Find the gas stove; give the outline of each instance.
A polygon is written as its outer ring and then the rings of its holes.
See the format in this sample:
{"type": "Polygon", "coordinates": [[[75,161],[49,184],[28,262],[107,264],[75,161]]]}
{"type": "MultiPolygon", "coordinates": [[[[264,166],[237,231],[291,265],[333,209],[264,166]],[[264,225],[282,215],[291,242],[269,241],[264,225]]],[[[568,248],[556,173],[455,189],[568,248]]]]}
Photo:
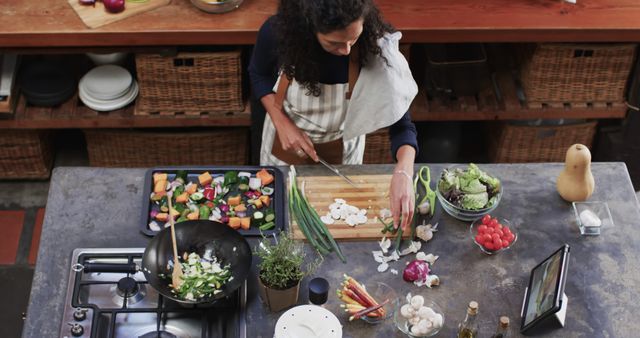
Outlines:
{"type": "Polygon", "coordinates": [[[226,338],[234,337],[246,338],[246,282],[231,295],[205,307],[201,305],[183,305],[163,296],[147,283],[144,274],[140,271],[134,274],[111,272],[82,272],[82,265],[88,263],[134,264],[141,266],[144,248],[101,248],[93,249],[77,249],[73,251],[72,264],[60,334],[61,338],[175,338],[203,338],[207,337],[226,338]]]}

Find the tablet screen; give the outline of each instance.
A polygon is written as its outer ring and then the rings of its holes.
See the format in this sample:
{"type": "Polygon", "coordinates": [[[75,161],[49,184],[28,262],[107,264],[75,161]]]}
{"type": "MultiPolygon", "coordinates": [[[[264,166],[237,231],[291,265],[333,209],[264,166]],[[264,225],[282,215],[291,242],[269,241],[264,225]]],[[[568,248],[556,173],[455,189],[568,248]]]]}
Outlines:
{"type": "Polygon", "coordinates": [[[524,321],[523,326],[530,324],[535,319],[557,306],[558,293],[560,285],[560,279],[564,249],[564,247],[533,269],[530,282],[524,321]]]}

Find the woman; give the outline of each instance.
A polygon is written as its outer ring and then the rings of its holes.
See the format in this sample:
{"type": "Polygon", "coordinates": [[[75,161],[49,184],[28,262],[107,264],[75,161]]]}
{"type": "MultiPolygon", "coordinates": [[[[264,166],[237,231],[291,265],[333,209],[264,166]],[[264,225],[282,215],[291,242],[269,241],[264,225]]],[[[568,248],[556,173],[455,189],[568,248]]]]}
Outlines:
{"type": "Polygon", "coordinates": [[[389,127],[393,154],[397,162],[392,177],[390,189],[390,201],[395,227],[406,227],[413,216],[415,198],[412,186],[413,165],[417,148],[416,131],[407,109],[418,91],[406,62],[398,50],[399,33],[394,33],[393,28],[382,21],[379,12],[371,0],[282,0],[277,14],[266,21],[260,30],[249,68],[254,95],[268,112],[264,122],[260,158],[261,165],[276,165],[295,164],[318,160],[319,155],[330,162],[346,164],[361,164],[364,153],[365,135],[380,128],[389,127]]]}

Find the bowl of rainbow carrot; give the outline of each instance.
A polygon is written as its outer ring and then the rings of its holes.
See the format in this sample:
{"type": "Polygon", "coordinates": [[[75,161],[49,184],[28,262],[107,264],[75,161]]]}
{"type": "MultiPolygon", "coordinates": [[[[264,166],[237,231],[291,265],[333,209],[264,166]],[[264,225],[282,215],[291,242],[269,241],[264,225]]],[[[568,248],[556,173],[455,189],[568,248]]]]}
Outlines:
{"type": "Polygon", "coordinates": [[[394,302],[397,296],[393,288],[386,284],[381,282],[373,282],[365,285],[345,274],[341,289],[337,290],[337,296],[342,303],[340,306],[348,316],[349,321],[360,319],[368,323],[375,324],[382,322],[393,316],[394,308],[394,302]]]}

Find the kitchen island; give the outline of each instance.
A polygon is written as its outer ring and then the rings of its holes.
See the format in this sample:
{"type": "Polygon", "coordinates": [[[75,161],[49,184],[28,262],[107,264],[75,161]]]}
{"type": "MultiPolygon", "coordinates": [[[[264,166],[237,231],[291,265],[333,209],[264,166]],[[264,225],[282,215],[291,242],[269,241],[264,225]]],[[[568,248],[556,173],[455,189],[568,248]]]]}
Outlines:
{"type": "MultiPolygon", "coordinates": [[[[438,217],[439,227],[432,240],[422,246],[422,251],[441,256],[433,266],[433,272],[441,278],[441,284],[433,289],[419,288],[388,272],[378,273],[371,252],[380,249],[376,242],[340,242],[348,262],[344,265],[333,255],[327,257],[315,275],[328,279],[332,289],[336,289],[344,273],[348,273],[365,284],[375,281],[384,282],[394,287],[399,295],[419,293],[441,305],[445,314],[444,327],[439,336],[451,337],[464,315],[467,303],[473,299],[479,302],[480,337],[490,336],[496,326],[500,315],[510,316],[514,337],[519,327],[519,312],[530,269],[564,243],[571,245],[571,255],[565,292],[569,298],[566,328],[545,335],[551,337],[633,337],[640,329],[640,323],[634,318],[640,309],[637,298],[640,293],[640,265],[636,264],[640,251],[640,209],[624,163],[594,163],[592,169],[597,187],[590,200],[608,202],[616,228],[603,229],[603,234],[595,237],[581,237],[575,222],[571,204],[561,200],[555,189],[555,180],[563,164],[489,164],[480,166],[503,181],[504,195],[494,215],[507,218],[517,225],[519,239],[511,249],[494,256],[486,256],[471,240],[466,222],[458,221],[443,213],[438,217]]],[[[145,247],[149,238],[139,233],[140,211],[143,206],[144,169],[56,168],[52,177],[27,317],[22,337],[59,337],[72,253],[75,248],[110,248],[145,247]]],[[[255,271],[248,279],[249,287],[247,322],[247,337],[272,337],[276,320],[281,313],[270,313],[257,295],[255,271]]],[[[349,323],[339,311],[338,302],[331,292],[326,308],[337,314],[342,323],[345,337],[403,337],[390,320],[374,326],[360,321],[349,323]]],[[[347,174],[388,174],[393,168],[388,165],[367,165],[363,166],[345,166],[343,172],[347,174]]],[[[298,167],[298,176],[330,174],[323,167],[298,167]]],[[[444,165],[430,165],[434,181],[444,165]]],[[[306,303],[306,279],[302,283],[300,304],[306,303]]],[[[401,272],[408,257],[390,265],[401,272]]],[[[256,240],[250,240],[251,246],[255,248],[256,240]]]]}

